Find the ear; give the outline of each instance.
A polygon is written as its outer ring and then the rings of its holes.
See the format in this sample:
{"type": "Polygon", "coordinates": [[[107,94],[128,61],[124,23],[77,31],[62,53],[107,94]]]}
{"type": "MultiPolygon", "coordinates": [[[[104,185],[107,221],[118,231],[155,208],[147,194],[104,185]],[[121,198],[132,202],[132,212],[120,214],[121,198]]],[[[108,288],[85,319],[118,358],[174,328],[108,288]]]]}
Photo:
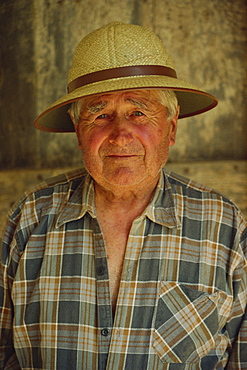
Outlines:
{"type": "Polygon", "coordinates": [[[79,151],[80,150],[82,150],[81,140],[80,139],[80,135],[79,124],[74,124],[74,127],[77,138],[79,151]]]}
{"type": "Polygon", "coordinates": [[[180,107],[178,105],[176,112],[174,116],[170,121],[170,127],[169,142],[169,146],[171,146],[175,144],[176,138],[177,127],[178,119],[180,111],[180,107]]]}
{"type": "Polygon", "coordinates": [[[80,137],[79,127],[79,123],[77,124],[75,123],[74,118],[70,111],[68,111],[69,114],[72,122],[73,122],[74,127],[78,142],[78,147],[81,151],[82,147],[80,137]]]}

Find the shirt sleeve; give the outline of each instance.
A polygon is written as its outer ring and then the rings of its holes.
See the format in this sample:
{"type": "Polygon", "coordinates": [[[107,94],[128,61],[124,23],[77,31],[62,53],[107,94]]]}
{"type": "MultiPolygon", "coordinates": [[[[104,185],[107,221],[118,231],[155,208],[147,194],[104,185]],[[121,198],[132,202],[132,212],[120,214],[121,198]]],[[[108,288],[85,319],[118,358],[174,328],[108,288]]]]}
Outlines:
{"type": "Polygon", "coordinates": [[[9,217],[7,221],[5,229],[0,238],[0,369],[20,369],[18,361],[16,357],[13,342],[13,324],[14,310],[11,297],[12,286],[20,257],[20,253],[15,240],[15,233],[16,225],[14,221],[9,217]]]}
{"type": "Polygon", "coordinates": [[[242,264],[235,272],[233,279],[233,283],[235,288],[234,297],[235,297],[232,312],[231,319],[227,325],[227,329],[232,345],[230,352],[228,363],[226,367],[227,370],[247,370],[247,229],[245,229],[240,243],[243,254],[242,264]]]}

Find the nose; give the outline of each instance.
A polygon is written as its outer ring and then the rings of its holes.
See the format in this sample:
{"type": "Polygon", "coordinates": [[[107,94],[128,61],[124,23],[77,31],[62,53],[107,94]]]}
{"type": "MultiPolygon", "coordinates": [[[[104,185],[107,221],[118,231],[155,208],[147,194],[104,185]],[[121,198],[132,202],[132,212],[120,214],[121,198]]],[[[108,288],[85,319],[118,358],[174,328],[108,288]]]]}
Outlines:
{"type": "Polygon", "coordinates": [[[125,114],[123,114],[115,117],[112,123],[112,130],[109,136],[109,142],[112,144],[116,144],[123,147],[131,143],[134,139],[132,130],[130,126],[130,123],[127,118],[125,114]]]}

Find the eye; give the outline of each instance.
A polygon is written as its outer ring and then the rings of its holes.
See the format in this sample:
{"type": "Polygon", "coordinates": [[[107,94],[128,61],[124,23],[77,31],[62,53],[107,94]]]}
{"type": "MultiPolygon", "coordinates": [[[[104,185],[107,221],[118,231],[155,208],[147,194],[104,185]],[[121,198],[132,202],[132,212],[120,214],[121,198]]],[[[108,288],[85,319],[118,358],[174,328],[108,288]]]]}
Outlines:
{"type": "Polygon", "coordinates": [[[132,115],[137,116],[143,116],[144,114],[140,111],[134,111],[132,114],[132,115]]]}
{"type": "Polygon", "coordinates": [[[108,117],[110,117],[106,114],[102,114],[98,116],[97,115],[96,119],[104,119],[108,117]]]}
{"type": "Polygon", "coordinates": [[[145,113],[146,112],[135,110],[133,111],[132,111],[128,117],[129,117],[128,119],[134,123],[137,124],[143,124],[147,122],[147,117],[145,113]]]}
{"type": "Polygon", "coordinates": [[[103,113],[99,115],[94,118],[94,124],[98,126],[104,126],[108,124],[112,119],[112,116],[111,115],[106,113],[103,113]]]}

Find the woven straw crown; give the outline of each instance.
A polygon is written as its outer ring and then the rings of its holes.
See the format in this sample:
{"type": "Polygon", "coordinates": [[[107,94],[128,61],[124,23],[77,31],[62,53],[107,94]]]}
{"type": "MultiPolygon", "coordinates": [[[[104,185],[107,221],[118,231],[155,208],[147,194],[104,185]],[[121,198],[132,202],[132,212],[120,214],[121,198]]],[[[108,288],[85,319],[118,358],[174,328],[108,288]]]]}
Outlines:
{"type": "Polygon", "coordinates": [[[200,89],[177,78],[173,63],[160,40],[153,32],[141,26],[125,24],[120,22],[114,22],[92,32],[82,39],[75,51],[72,66],[69,72],[68,81],[68,93],[54,103],[36,119],[35,126],[43,131],[62,132],[74,131],[73,125],[67,112],[72,102],[86,96],[114,91],[132,89],[144,89],[158,88],[174,90],[177,95],[180,107],[180,118],[190,116],[204,112],[217,105],[216,98],[200,89]]]}

